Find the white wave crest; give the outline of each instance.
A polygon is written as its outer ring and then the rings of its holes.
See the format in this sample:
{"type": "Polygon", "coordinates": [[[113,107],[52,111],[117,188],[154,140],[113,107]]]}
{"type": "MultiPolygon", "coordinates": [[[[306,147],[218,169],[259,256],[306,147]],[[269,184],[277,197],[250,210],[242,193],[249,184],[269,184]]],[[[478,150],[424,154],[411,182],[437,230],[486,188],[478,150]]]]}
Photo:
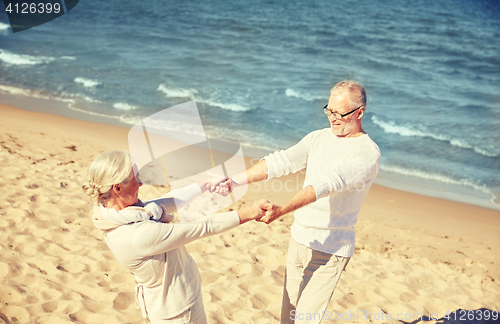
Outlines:
{"type": "Polygon", "coordinates": [[[162,92],[168,97],[179,97],[181,98],[186,97],[194,100],[194,96],[197,92],[197,90],[195,89],[186,89],[170,88],[164,85],[165,84],[160,84],[157,90],[162,92]]]}
{"type": "Polygon", "coordinates": [[[227,104],[214,101],[210,100],[205,100],[201,98],[197,98],[196,101],[202,103],[228,110],[235,111],[247,111],[251,109],[237,104],[227,104]]]}
{"type": "Polygon", "coordinates": [[[303,93],[300,92],[293,89],[287,88],[285,92],[285,95],[289,97],[294,97],[305,100],[305,101],[322,100],[328,100],[328,97],[322,96],[315,96],[303,93]]]}
{"type": "Polygon", "coordinates": [[[133,110],[138,108],[138,107],[131,105],[130,105],[126,103],[116,103],[112,106],[116,109],[123,110],[133,110]]]}
{"type": "Polygon", "coordinates": [[[97,80],[93,80],[80,77],[78,77],[74,79],[74,82],[82,84],[85,87],[93,87],[98,85],[102,83],[97,80]]]}
{"type": "Polygon", "coordinates": [[[415,177],[427,180],[432,180],[444,183],[458,185],[472,188],[479,191],[489,194],[491,194],[491,190],[485,186],[480,184],[475,181],[468,179],[455,179],[451,177],[442,174],[430,172],[425,171],[416,169],[408,169],[403,167],[392,165],[381,165],[382,170],[403,175],[415,177]]]}
{"type": "Polygon", "coordinates": [[[451,145],[467,149],[472,149],[477,153],[490,157],[493,157],[500,156],[500,151],[499,153],[491,152],[487,150],[474,146],[473,146],[466,142],[462,140],[458,139],[451,139],[450,142],[451,145]]]}
{"type": "Polygon", "coordinates": [[[114,116],[101,113],[94,112],[79,108],[70,103],[68,106],[69,109],[83,113],[91,115],[103,117],[116,119],[119,120],[120,118],[120,116],[114,116]]]}
{"type": "Polygon", "coordinates": [[[19,95],[36,98],[41,99],[54,100],[64,102],[73,103],[76,101],[73,99],[60,97],[50,94],[44,93],[39,90],[34,90],[14,87],[2,85],[0,85],[0,91],[4,91],[14,95],[19,95]]]}
{"type": "Polygon", "coordinates": [[[14,65],[33,65],[45,63],[49,63],[56,60],[54,57],[35,56],[21,54],[17,54],[1,49],[0,52],[0,60],[6,63],[14,65]]]}
{"type": "Polygon", "coordinates": [[[426,137],[434,139],[439,141],[448,142],[450,145],[466,149],[471,149],[480,154],[486,156],[491,157],[495,157],[500,156],[500,152],[494,152],[472,145],[461,139],[456,139],[448,137],[449,136],[435,134],[418,130],[415,129],[408,125],[397,125],[391,121],[388,122],[382,121],[375,116],[372,116],[371,120],[377,125],[381,127],[386,133],[392,133],[407,137],[426,137]]]}
{"type": "Polygon", "coordinates": [[[0,90],[3,91],[7,92],[11,94],[17,95],[30,96],[29,90],[27,89],[18,88],[9,86],[1,85],[0,86],[0,90]]]}
{"type": "Polygon", "coordinates": [[[57,94],[46,92],[40,90],[36,90],[23,88],[14,87],[5,85],[0,85],[0,91],[4,91],[13,95],[18,95],[42,99],[59,101],[68,103],[73,104],[77,101],[83,100],[85,101],[99,103],[100,101],[91,98],[87,96],[81,94],[77,94],[62,92],[61,94],[57,94]]]}
{"type": "Polygon", "coordinates": [[[498,192],[493,194],[491,199],[490,200],[490,201],[493,205],[500,206],[500,193],[498,192]]]}
{"type": "Polygon", "coordinates": [[[5,23],[0,22],[0,31],[9,29],[10,27],[10,25],[5,23]]]}
{"type": "Polygon", "coordinates": [[[251,109],[241,105],[230,103],[224,103],[214,100],[208,99],[204,99],[202,96],[198,95],[198,90],[194,89],[170,88],[161,83],[157,90],[162,92],[168,97],[189,98],[199,103],[202,103],[228,110],[235,111],[247,111],[251,109]]]}
{"type": "MultiPolygon", "coordinates": [[[[184,134],[189,134],[198,136],[205,139],[206,135],[203,131],[203,128],[198,127],[198,125],[190,123],[187,121],[180,122],[178,121],[172,121],[164,119],[156,119],[156,120],[149,118],[147,121],[147,127],[159,130],[165,130],[177,132],[184,134]],[[202,132],[198,132],[201,128],[202,132]]],[[[120,116],[120,122],[128,124],[135,125],[139,123],[145,119],[139,116],[120,116]]]]}

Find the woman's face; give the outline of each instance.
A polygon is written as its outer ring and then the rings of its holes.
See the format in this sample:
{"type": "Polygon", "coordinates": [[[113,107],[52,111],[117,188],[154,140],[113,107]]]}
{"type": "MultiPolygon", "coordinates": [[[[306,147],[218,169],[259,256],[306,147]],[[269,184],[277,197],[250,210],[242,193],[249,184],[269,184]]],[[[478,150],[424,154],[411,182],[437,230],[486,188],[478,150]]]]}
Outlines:
{"type": "Polygon", "coordinates": [[[121,188],[121,193],[120,198],[129,206],[133,205],[138,202],[138,193],[139,189],[143,184],[141,180],[139,179],[139,175],[136,171],[135,173],[135,167],[131,172],[129,176],[129,181],[126,185],[122,185],[121,188]]]}

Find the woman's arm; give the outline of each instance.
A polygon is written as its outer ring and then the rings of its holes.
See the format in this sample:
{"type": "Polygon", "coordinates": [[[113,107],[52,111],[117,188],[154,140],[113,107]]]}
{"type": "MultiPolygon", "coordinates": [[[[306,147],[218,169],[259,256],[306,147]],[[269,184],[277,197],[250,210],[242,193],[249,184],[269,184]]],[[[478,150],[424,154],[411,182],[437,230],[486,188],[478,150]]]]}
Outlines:
{"type": "Polygon", "coordinates": [[[224,176],[215,176],[199,182],[180,188],[173,190],[166,195],[153,200],[147,202],[154,202],[162,208],[164,212],[162,217],[159,221],[167,223],[169,222],[174,218],[170,214],[182,208],[205,192],[209,188],[215,184],[219,183],[224,180],[224,176]]]}
{"type": "Polygon", "coordinates": [[[174,212],[188,204],[188,203],[202,194],[199,184],[195,183],[178,189],[173,190],[167,194],[158,198],[148,201],[149,202],[154,202],[160,206],[163,210],[165,214],[161,217],[165,220],[169,213],[170,214],[174,212]]]}
{"type": "Polygon", "coordinates": [[[251,220],[264,216],[265,212],[259,205],[264,205],[267,200],[256,201],[252,206],[243,208],[235,212],[219,213],[209,215],[191,222],[171,224],[160,224],[152,222],[145,222],[139,225],[131,241],[132,245],[144,256],[150,256],[166,252],[174,249],[200,238],[209,236],[223,232],[251,220]]]}

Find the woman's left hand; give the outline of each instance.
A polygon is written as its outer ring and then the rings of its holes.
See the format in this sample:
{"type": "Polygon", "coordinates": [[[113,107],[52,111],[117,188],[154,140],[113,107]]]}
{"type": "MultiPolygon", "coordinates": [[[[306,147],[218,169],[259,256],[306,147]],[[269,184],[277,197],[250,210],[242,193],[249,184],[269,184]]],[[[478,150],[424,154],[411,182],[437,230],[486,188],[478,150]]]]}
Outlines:
{"type": "Polygon", "coordinates": [[[209,189],[212,193],[215,189],[221,182],[230,181],[230,178],[227,178],[223,175],[209,173],[207,172],[210,176],[210,178],[204,180],[198,183],[200,186],[202,193],[203,193],[209,189]]]}

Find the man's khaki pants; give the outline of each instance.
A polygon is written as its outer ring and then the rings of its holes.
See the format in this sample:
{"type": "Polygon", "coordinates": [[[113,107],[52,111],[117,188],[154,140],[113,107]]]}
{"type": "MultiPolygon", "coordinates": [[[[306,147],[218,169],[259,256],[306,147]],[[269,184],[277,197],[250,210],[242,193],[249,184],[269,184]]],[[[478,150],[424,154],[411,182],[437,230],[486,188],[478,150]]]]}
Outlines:
{"type": "Polygon", "coordinates": [[[281,316],[281,324],[315,324],[319,323],[323,317],[323,312],[326,308],[333,294],[334,290],[341,275],[350,258],[338,256],[314,250],[296,242],[293,238],[291,238],[287,257],[283,298],[281,316]]]}

